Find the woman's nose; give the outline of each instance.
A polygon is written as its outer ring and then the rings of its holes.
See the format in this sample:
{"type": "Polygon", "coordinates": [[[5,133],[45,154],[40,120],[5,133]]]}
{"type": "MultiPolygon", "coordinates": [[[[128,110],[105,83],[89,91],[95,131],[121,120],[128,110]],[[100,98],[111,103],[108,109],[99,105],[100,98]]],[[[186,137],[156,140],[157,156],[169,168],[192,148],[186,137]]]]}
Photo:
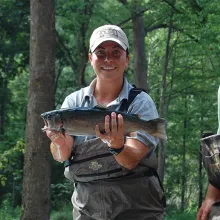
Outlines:
{"type": "Polygon", "coordinates": [[[112,60],[112,56],[110,54],[106,54],[104,61],[107,62],[111,62],[112,60]]]}

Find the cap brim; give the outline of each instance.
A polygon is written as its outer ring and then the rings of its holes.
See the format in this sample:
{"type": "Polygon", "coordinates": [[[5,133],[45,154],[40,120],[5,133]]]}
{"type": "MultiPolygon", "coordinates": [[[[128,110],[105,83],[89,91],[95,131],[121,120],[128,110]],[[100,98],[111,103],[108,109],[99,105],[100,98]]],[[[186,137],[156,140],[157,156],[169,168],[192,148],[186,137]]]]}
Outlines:
{"type": "Polygon", "coordinates": [[[113,41],[119,44],[122,48],[122,49],[126,50],[127,48],[125,44],[118,40],[114,38],[104,38],[106,39],[101,39],[96,41],[96,43],[91,46],[90,49],[91,52],[95,52],[93,51],[102,43],[106,41],[113,41]]]}

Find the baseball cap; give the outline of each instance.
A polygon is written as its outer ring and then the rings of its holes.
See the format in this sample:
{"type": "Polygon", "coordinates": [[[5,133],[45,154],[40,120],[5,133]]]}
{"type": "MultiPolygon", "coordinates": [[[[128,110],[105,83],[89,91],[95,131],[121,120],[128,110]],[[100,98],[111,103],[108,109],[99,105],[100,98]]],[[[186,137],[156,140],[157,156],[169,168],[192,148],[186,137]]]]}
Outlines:
{"type": "Polygon", "coordinates": [[[115,25],[103,25],[105,26],[101,26],[94,30],[90,38],[90,51],[92,52],[102,43],[106,41],[113,41],[119,44],[124,50],[129,49],[129,45],[127,37],[123,30],[119,27],[115,25]]]}

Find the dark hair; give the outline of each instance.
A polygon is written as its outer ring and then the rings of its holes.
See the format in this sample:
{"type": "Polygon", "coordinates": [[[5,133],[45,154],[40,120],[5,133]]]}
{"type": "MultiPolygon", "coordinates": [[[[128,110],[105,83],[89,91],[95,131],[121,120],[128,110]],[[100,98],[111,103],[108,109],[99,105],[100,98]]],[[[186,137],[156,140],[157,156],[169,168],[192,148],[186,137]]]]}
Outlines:
{"type": "Polygon", "coordinates": [[[129,51],[127,47],[126,52],[126,56],[129,56],[129,51]]]}

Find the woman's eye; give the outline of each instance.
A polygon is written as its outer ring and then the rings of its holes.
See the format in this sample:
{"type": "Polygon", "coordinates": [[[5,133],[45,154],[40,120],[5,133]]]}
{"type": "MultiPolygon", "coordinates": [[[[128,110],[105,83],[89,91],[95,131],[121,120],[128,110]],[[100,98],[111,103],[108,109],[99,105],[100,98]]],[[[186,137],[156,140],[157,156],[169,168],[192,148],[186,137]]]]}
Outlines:
{"type": "Polygon", "coordinates": [[[98,56],[105,55],[105,52],[101,50],[100,51],[96,51],[95,54],[98,56]]]}
{"type": "Polygon", "coordinates": [[[119,56],[121,54],[119,50],[115,50],[114,52],[113,50],[113,54],[116,56],[119,56]]]}

